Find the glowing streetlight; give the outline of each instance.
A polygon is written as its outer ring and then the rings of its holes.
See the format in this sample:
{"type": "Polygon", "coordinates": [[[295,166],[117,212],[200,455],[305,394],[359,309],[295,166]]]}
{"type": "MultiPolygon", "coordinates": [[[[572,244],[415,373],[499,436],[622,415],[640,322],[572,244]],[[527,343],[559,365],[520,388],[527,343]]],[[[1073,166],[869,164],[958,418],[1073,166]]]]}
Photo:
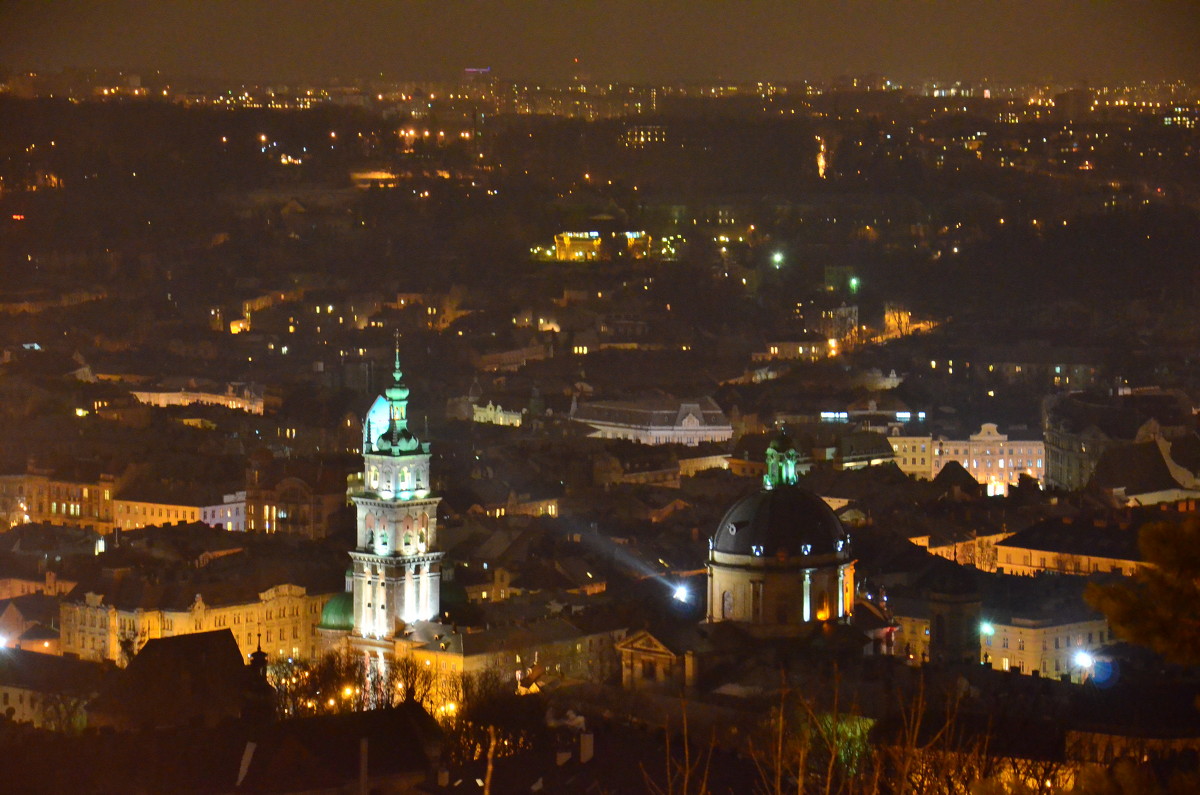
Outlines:
{"type": "Polygon", "coordinates": [[[776,251],[772,256],[772,263],[776,269],[781,267],[784,261],[784,257],[783,253],[776,251]]]}
{"type": "Polygon", "coordinates": [[[987,622],[980,623],[980,634],[988,636],[993,636],[995,632],[994,626],[987,622]]]}
{"type": "Polygon", "coordinates": [[[686,586],[680,585],[674,589],[673,598],[678,601],[685,603],[689,601],[689,592],[686,586]]]}

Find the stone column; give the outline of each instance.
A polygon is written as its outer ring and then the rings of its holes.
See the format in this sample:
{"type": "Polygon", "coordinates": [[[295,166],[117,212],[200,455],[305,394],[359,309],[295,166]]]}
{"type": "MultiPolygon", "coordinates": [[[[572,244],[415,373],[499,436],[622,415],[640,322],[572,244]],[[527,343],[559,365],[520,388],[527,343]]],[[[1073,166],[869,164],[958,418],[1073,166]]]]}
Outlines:
{"type": "Polygon", "coordinates": [[[803,591],[803,620],[806,622],[811,621],[811,570],[806,569],[804,572],[803,591]]]}
{"type": "Polygon", "coordinates": [[[415,574],[416,576],[415,567],[411,565],[405,567],[404,592],[403,602],[401,606],[401,618],[407,623],[414,615],[417,611],[415,574]]]}
{"type": "Polygon", "coordinates": [[[418,599],[416,608],[417,618],[424,619],[428,617],[429,581],[429,563],[418,564],[417,570],[418,582],[418,599]]]}
{"type": "Polygon", "coordinates": [[[839,618],[844,617],[845,613],[845,585],[844,581],[845,573],[845,566],[839,566],[838,571],[838,599],[837,614],[839,618]]]}

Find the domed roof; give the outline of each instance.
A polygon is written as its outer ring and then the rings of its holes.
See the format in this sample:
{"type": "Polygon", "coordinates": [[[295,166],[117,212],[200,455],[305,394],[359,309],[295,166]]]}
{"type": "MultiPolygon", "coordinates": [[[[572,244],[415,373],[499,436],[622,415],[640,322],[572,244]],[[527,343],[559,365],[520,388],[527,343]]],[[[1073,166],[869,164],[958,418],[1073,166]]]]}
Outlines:
{"type": "Polygon", "coordinates": [[[791,557],[833,555],[847,539],[846,531],[833,511],[819,496],[795,485],[783,485],[750,495],[736,502],[724,515],[712,540],[712,549],[717,552],[750,556],[776,557],[782,552],[791,557]]]}
{"type": "Polygon", "coordinates": [[[376,439],[374,446],[375,451],[381,453],[390,452],[394,454],[404,452],[410,452],[415,450],[420,446],[420,442],[406,427],[398,427],[394,421],[386,432],[376,439]]]}
{"type": "Polygon", "coordinates": [[[353,629],[353,592],[344,592],[333,596],[324,606],[318,626],[319,629],[348,631],[353,629]]]}
{"type": "Polygon", "coordinates": [[[780,431],[770,442],[768,449],[781,452],[795,449],[793,441],[789,435],[784,431],[780,431]]]}

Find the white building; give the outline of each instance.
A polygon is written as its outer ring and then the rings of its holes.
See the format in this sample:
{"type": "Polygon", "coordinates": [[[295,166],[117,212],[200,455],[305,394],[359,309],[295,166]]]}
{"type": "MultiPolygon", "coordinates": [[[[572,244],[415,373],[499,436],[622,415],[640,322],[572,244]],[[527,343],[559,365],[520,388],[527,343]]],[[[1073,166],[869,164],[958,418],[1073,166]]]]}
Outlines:
{"type": "Polygon", "coordinates": [[[1010,485],[1015,485],[1022,473],[1034,478],[1040,483],[1045,479],[1045,443],[1041,440],[1014,440],[998,432],[996,423],[984,423],[979,432],[971,435],[968,440],[952,440],[939,437],[934,444],[932,477],[936,476],[949,461],[956,460],[982,485],[990,496],[1005,495],[1010,485]]]}
{"type": "Polygon", "coordinates": [[[228,531],[245,532],[246,494],[245,489],[234,493],[223,495],[223,502],[219,505],[206,506],[201,508],[201,521],[211,526],[223,528],[228,531]]]}
{"type": "Polygon", "coordinates": [[[666,396],[637,401],[599,401],[584,403],[573,407],[571,418],[590,427],[594,438],[627,439],[650,445],[673,444],[697,445],[703,442],[723,442],[732,439],[733,429],[727,417],[711,397],[696,399],[679,399],[666,396]]]}
{"type": "Polygon", "coordinates": [[[130,394],[141,403],[157,407],[188,406],[195,404],[212,405],[259,415],[264,414],[264,398],[248,389],[237,389],[231,384],[225,393],[181,390],[177,391],[132,391],[130,394]]]}

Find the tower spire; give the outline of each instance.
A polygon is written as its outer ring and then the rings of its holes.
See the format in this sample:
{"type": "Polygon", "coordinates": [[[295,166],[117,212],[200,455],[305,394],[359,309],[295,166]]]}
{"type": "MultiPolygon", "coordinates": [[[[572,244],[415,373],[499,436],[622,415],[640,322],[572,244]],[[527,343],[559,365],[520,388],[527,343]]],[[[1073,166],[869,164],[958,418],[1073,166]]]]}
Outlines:
{"type": "Polygon", "coordinates": [[[398,328],[394,333],[394,367],[393,374],[395,383],[399,384],[403,374],[400,365],[399,341],[400,337],[400,332],[398,328]]]}

